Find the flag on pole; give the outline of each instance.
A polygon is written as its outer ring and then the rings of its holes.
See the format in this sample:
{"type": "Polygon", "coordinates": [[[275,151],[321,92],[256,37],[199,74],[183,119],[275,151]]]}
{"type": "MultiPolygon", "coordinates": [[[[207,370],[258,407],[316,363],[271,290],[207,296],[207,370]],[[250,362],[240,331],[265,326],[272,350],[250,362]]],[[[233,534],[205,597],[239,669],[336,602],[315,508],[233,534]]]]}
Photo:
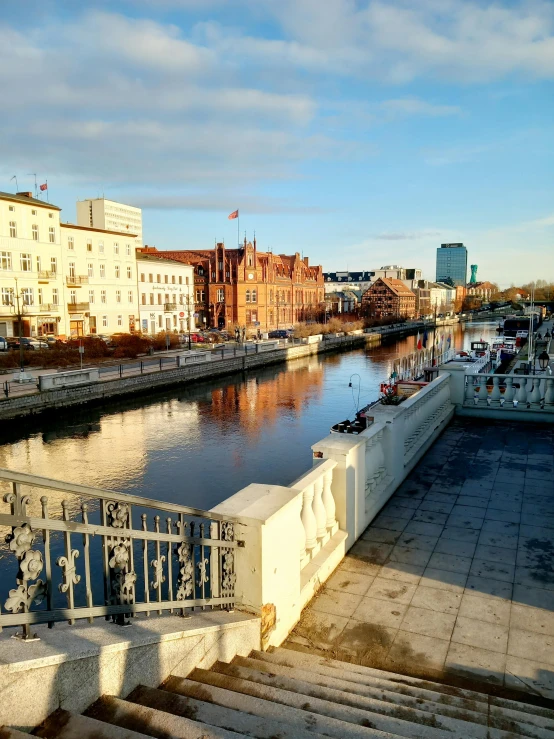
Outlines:
{"type": "Polygon", "coordinates": [[[40,191],[44,191],[48,189],[48,187],[47,183],[44,183],[39,186],[40,191]]]}
{"type": "Polygon", "coordinates": [[[237,209],[228,216],[229,221],[230,220],[237,219],[239,216],[239,210],[237,209]]]}
{"type": "Polygon", "coordinates": [[[417,339],[416,346],[418,350],[421,350],[422,348],[422,342],[420,337],[419,330],[417,334],[417,339]]]}
{"type": "Polygon", "coordinates": [[[423,349],[427,347],[428,335],[427,329],[425,328],[423,336],[422,345],[423,349]]]}
{"type": "Polygon", "coordinates": [[[451,342],[452,336],[450,333],[447,338],[447,346],[449,350],[451,346],[451,342]]]}

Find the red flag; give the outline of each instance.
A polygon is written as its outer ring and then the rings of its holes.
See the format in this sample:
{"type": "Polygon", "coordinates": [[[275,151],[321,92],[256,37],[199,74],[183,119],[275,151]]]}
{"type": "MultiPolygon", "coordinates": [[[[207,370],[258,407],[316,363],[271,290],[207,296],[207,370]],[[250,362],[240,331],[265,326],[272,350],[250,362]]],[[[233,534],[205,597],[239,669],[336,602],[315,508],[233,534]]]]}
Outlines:
{"type": "Polygon", "coordinates": [[[39,186],[40,191],[44,191],[48,189],[47,183],[44,183],[39,186]]]}
{"type": "Polygon", "coordinates": [[[422,342],[418,331],[417,338],[417,345],[416,345],[418,350],[421,350],[422,348],[422,342]]]}
{"type": "Polygon", "coordinates": [[[238,209],[232,213],[228,216],[228,219],[231,220],[235,219],[239,217],[239,211],[238,209]]]}

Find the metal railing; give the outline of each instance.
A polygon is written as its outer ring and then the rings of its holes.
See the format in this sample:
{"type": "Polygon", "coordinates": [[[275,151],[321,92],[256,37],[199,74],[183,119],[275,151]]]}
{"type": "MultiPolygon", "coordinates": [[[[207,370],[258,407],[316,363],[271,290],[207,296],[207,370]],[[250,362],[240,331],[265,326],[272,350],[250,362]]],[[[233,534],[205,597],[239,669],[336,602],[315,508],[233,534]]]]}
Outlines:
{"type": "Polygon", "coordinates": [[[164,303],[164,312],[169,312],[176,311],[177,309],[177,303],[175,302],[164,303]]]}
{"type": "Polygon", "coordinates": [[[66,276],[66,284],[71,286],[72,285],[79,286],[77,285],[89,284],[89,277],[86,275],[75,275],[73,276],[66,276]]]}
{"type": "Polygon", "coordinates": [[[39,311],[42,312],[51,312],[58,309],[59,308],[58,304],[48,303],[41,303],[39,306],[39,311]]]}
{"type": "Polygon", "coordinates": [[[234,540],[234,520],[202,510],[7,470],[0,468],[0,487],[7,491],[2,497],[5,507],[0,506],[0,526],[7,529],[5,552],[0,551],[0,627],[23,627],[18,636],[24,640],[33,639],[30,624],[64,622],[74,624],[76,619],[102,617],[127,626],[130,617],[167,611],[185,616],[195,609],[233,609],[235,585],[234,549],[242,543],[234,540]]]}
{"type": "Polygon", "coordinates": [[[39,280],[47,280],[56,279],[57,277],[57,272],[53,271],[43,270],[38,271],[38,276],[39,280]]]}

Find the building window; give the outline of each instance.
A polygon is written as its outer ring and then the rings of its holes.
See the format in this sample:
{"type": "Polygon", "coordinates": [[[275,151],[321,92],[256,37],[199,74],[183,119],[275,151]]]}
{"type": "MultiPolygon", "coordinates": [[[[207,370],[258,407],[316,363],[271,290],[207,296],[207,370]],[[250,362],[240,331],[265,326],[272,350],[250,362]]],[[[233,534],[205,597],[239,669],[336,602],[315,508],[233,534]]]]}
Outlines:
{"type": "Polygon", "coordinates": [[[158,305],[161,305],[163,300],[163,295],[160,293],[158,293],[158,305]]]}
{"type": "Polygon", "coordinates": [[[54,214],[53,213],[49,213],[48,215],[50,219],[51,217],[51,220],[54,216],[54,214]]]}
{"type": "Polygon", "coordinates": [[[59,292],[57,288],[52,289],[52,301],[53,305],[59,305],[59,292]]]}
{"type": "Polygon", "coordinates": [[[86,245],[86,251],[90,253],[93,249],[92,244],[92,240],[87,240],[86,245]]]}
{"type": "Polygon", "coordinates": [[[217,301],[220,302],[224,302],[225,296],[225,292],[223,288],[218,288],[217,291],[217,301]]]}
{"type": "Polygon", "coordinates": [[[246,291],[246,302],[249,303],[251,302],[251,292],[248,288],[246,291]]]}
{"type": "Polygon", "coordinates": [[[133,291],[131,290],[129,291],[128,292],[128,301],[131,305],[133,302],[133,291]]]}
{"type": "Polygon", "coordinates": [[[10,221],[9,223],[9,227],[10,237],[15,238],[17,235],[17,229],[16,222],[14,221],[10,221]]]}
{"type": "Polygon", "coordinates": [[[174,275],[173,274],[171,280],[172,284],[176,284],[176,276],[174,275]]]}
{"type": "Polygon", "coordinates": [[[41,258],[42,257],[38,256],[36,258],[36,266],[37,272],[40,272],[41,270],[41,258]]]}
{"type": "Polygon", "coordinates": [[[108,316],[104,315],[103,317],[102,315],[102,325],[104,328],[108,327],[108,316]]]}
{"type": "MultiPolygon", "coordinates": [[[[71,237],[68,237],[68,241],[67,245],[69,250],[74,250],[74,237],[69,236],[71,237]]],[[[54,231],[53,227],[49,227],[49,239],[50,243],[54,243],[54,231]]]]}
{"type": "Polygon", "coordinates": [[[115,265],[115,278],[120,278],[120,265],[115,265]]]}
{"type": "Polygon", "coordinates": [[[76,275],[75,263],[74,262],[70,262],[68,263],[69,277],[74,279],[76,275]]]}
{"type": "Polygon", "coordinates": [[[218,264],[218,269],[221,271],[223,271],[223,261],[219,261],[218,264]]]}
{"type": "Polygon", "coordinates": [[[153,283],[153,274],[151,273],[149,273],[149,282],[152,283],[153,283]]]}
{"type": "Polygon", "coordinates": [[[15,212],[15,207],[12,205],[9,206],[9,211],[11,212],[15,212]]]}
{"type": "Polygon", "coordinates": [[[40,307],[43,303],[43,290],[42,288],[38,288],[37,293],[38,304],[40,307]]]}
{"type": "Polygon", "coordinates": [[[182,276],[179,276],[178,280],[178,284],[182,285],[182,276]]]}
{"type": "Polygon", "coordinates": [[[141,282],[145,282],[145,273],[141,273],[140,276],[140,280],[141,282]]]}
{"type": "Polygon", "coordinates": [[[37,214],[37,210],[33,209],[31,212],[31,214],[36,216],[37,214]]]}
{"type": "Polygon", "coordinates": [[[12,270],[12,263],[11,252],[0,252],[0,269],[5,270],[12,270]]]}
{"type": "Polygon", "coordinates": [[[99,253],[104,253],[104,243],[99,241],[98,248],[99,253]]]}
{"type": "Polygon", "coordinates": [[[196,302],[199,303],[205,302],[205,291],[203,290],[196,290],[195,299],[196,302]]]}
{"type": "Polygon", "coordinates": [[[257,301],[257,291],[258,290],[254,289],[252,291],[252,297],[251,301],[252,303],[256,303],[257,301]]]}
{"type": "Polygon", "coordinates": [[[105,290],[101,290],[101,303],[106,304],[107,300],[106,294],[106,290],[104,289],[105,290]]]}
{"type": "Polygon", "coordinates": [[[116,301],[117,303],[121,303],[121,292],[120,290],[116,290],[116,301]]]}
{"type": "Polygon", "coordinates": [[[34,241],[38,241],[39,239],[38,225],[37,224],[33,224],[32,227],[32,238],[34,241]]]}
{"type": "Polygon", "coordinates": [[[161,277],[161,275],[159,274],[157,274],[157,283],[161,283],[162,282],[161,277]]]}
{"type": "Polygon", "coordinates": [[[158,318],[158,326],[160,329],[163,328],[163,319],[162,315],[159,315],[158,318]]]}
{"type": "Polygon", "coordinates": [[[131,256],[131,246],[130,244],[126,244],[126,254],[127,256],[131,256]]]}
{"type": "Polygon", "coordinates": [[[127,278],[130,279],[132,278],[132,268],[131,266],[127,266],[126,272],[127,274],[127,278]]]}
{"type": "Polygon", "coordinates": [[[116,242],[114,242],[113,246],[114,254],[119,254],[119,244],[116,242]]]}
{"type": "Polygon", "coordinates": [[[23,303],[24,305],[31,306],[34,304],[33,292],[33,288],[22,288],[21,292],[23,303]]]}
{"type": "Polygon", "coordinates": [[[94,267],[93,263],[88,263],[88,268],[87,266],[88,272],[88,277],[93,277],[94,275],[94,267]]]}
{"type": "Polygon", "coordinates": [[[103,263],[102,262],[99,266],[100,279],[101,278],[105,278],[105,264],[103,263]]]}
{"type": "Polygon", "coordinates": [[[94,294],[94,290],[89,290],[89,302],[90,304],[94,304],[95,300],[94,301],[95,296],[94,294]]]}
{"type": "Polygon", "coordinates": [[[154,305],[154,294],[152,293],[150,293],[150,304],[153,305],[154,305]]]}
{"type": "Polygon", "coordinates": [[[77,300],[76,290],[75,289],[71,289],[73,290],[70,290],[70,303],[72,304],[76,304],[77,300]]]}
{"type": "Polygon", "coordinates": [[[1,288],[1,303],[5,306],[9,306],[13,304],[13,288],[1,288]]]}
{"type": "Polygon", "coordinates": [[[31,254],[25,253],[20,254],[20,267],[21,271],[25,271],[28,272],[32,271],[32,259],[31,254]]]}
{"type": "Polygon", "coordinates": [[[123,321],[122,320],[122,315],[118,315],[117,320],[117,324],[118,326],[122,326],[123,321]]]}
{"type": "Polygon", "coordinates": [[[147,300],[146,295],[147,294],[143,293],[141,295],[141,301],[142,305],[146,305],[147,304],[147,300]]]}
{"type": "Polygon", "coordinates": [[[248,257],[247,266],[251,267],[252,265],[253,267],[253,258],[251,254],[249,254],[248,257]]]}
{"type": "Polygon", "coordinates": [[[166,273],[165,278],[165,284],[168,284],[169,282],[169,277],[166,273]]]}

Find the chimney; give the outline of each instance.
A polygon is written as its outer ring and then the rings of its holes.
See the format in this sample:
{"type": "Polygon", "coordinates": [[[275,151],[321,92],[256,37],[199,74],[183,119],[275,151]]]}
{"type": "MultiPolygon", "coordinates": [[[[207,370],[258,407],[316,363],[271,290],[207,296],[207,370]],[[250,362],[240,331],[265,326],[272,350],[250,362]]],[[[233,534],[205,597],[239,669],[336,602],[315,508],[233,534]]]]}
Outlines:
{"type": "Polygon", "coordinates": [[[309,266],[309,257],[304,257],[304,262],[306,266],[309,266]]]}
{"type": "Polygon", "coordinates": [[[32,192],[28,192],[29,191],[25,192],[19,192],[18,191],[17,196],[21,196],[31,198],[33,198],[33,196],[32,192]]]}

